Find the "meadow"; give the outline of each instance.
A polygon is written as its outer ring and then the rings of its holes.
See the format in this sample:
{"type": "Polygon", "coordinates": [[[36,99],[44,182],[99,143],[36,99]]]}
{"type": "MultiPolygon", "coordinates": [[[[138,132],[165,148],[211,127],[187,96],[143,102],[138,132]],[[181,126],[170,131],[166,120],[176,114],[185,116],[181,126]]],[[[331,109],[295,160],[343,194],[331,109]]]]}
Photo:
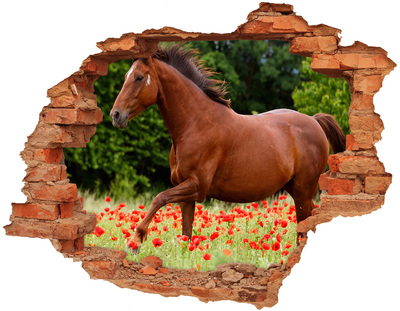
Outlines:
{"type": "MultiPolygon", "coordinates": [[[[181,235],[182,223],[182,215],[178,204],[169,204],[159,210],[149,226],[148,238],[143,244],[138,255],[132,255],[129,251],[127,259],[139,262],[141,258],[151,255],[161,258],[164,266],[183,269],[194,268],[198,270],[214,270],[219,263],[236,262],[249,263],[265,269],[272,263],[285,263],[296,244],[296,215],[295,208],[292,198],[285,194],[278,194],[266,200],[249,204],[230,204],[214,200],[208,201],[203,204],[196,204],[192,239],[181,235]]],[[[121,250],[126,250],[127,244],[132,236],[138,223],[143,219],[151,205],[152,194],[146,194],[126,203],[117,201],[108,197],[100,200],[89,195],[85,195],[85,211],[97,213],[97,226],[94,232],[85,237],[85,246],[96,246],[121,250]]],[[[132,249],[136,247],[135,243],[131,243],[132,249]]]]}

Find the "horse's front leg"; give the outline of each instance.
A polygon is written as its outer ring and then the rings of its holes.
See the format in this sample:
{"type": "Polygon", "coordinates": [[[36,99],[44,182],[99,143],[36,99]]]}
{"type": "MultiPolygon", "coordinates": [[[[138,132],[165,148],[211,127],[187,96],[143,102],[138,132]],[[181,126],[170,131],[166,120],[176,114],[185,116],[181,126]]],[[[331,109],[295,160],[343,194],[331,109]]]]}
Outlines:
{"type": "Polygon", "coordinates": [[[157,212],[160,208],[168,203],[193,202],[197,200],[198,196],[198,185],[193,179],[189,178],[177,186],[167,190],[160,193],[154,198],[150,209],[142,221],[137,227],[135,233],[133,237],[128,243],[128,250],[131,240],[137,244],[137,248],[131,251],[135,254],[139,253],[141,245],[147,238],[147,234],[150,223],[157,212]]]}
{"type": "Polygon", "coordinates": [[[193,202],[180,202],[180,206],[182,213],[182,234],[186,236],[190,239],[191,239],[192,235],[193,224],[195,211],[195,201],[191,201],[193,202]]]}

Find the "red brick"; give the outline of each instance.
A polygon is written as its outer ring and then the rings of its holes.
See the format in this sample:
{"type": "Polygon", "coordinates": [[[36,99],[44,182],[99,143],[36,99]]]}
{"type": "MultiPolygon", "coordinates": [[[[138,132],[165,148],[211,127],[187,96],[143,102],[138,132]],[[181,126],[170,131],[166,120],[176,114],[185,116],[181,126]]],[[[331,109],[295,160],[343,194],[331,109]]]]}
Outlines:
{"type": "Polygon", "coordinates": [[[169,270],[163,267],[159,269],[159,272],[162,273],[169,273],[169,270]]]}
{"type": "Polygon", "coordinates": [[[127,37],[123,38],[117,39],[109,39],[103,42],[97,43],[97,47],[99,47],[103,52],[112,51],[128,51],[133,49],[137,46],[137,42],[138,41],[133,38],[127,37]]]}
{"type": "Polygon", "coordinates": [[[61,250],[59,251],[64,252],[69,250],[73,250],[74,248],[74,240],[60,240],[61,248],[61,250]]]}
{"type": "Polygon", "coordinates": [[[312,32],[311,28],[303,18],[293,15],[269,16],[263,15],[265,16],[260,16],[253,20],[239,27],[238,32],[241,33],[261,33],[266,34],[270,33],[275,34],[300,33],[312,32]]]}
{"type": "Polygon", "coordinates": [[[59,148],[55,149],[38,149],[34,150],[34,160],[38,161],[42,161],[49,164],[57,164],[61,163],[61,162],[64,157],[62,148],[59,148]]]}
{"type": "Polygon", "coordinates": [[[38,219],[42,219],[53,220],[58,218],[60,213],[58,204],[46,204],[22,203],[24,204],[18,203],[12,203],[12,212],[13,216],[18,217],[38,219]]]}
{"type": "Polygon", "coordinates": [[[57,97],[53,97],[51,98],[51,102],[48,106],[48,107],[59,108],[74,108],[75,106],[76,99],[72,94],[69,96],[65,95],[57,97]]]}
{"type": "Polygon", "coordinates": [[[50,97],[70,96],[72,95],[70,88],[70,80],[67,78],[48,90],[47,92],[47,96],[50,97]]]}
{"type": "Polygon", "coordinates": [[[339,61],[332,55],[322,54],[313,54],[312,60],[311,63],[311,69],[316,72],[319,73],[324,74],[330,77],[342,77],[342,70],[341,70],[339,61]]]}
{"type": "Polygon", "coordinates": [[[150,266],[149,267],[148,265],[144,267],[139,270],[139,274],[140,273],[144,275],[154,275],[158,274],[158,271],[154,268],[150,266]]]}
{"type": "Polygon", "coordinates": [[[191,286],[190,291],[196,296],[200,297],[205,298],[209,297],[210,293],[210,290],[203,287],[197,286],[191,286]]]}
{"type": "Polygon", "coordinates": [[[77,250],[83,250],[84,246],[84,237],[80,237],[74,240],[74,248],[77,250]]]}
{"type": "Polygon", "coordinates": [[[75,199],[73,210],[76,211],[81,211],[83,209],[84,205],[84,198],[79,196],[78,197],[76,201],[75,199]]]}
{"type": "Polygon", "coordinates": [[[375,157],[351,156],[344,156],[340,154],[329,155],[328,164],[332,172],[338,172],[348,174],[385,174],[385,170],[383,164],[375,157]]]}
{"type": "Polygon", "coordinates": [[[84,261],[86,262],[82,262],[82,266],[85,271],[90,275],[90,278],[95,279],[113,279],[114,276],[117,270],[118,266],[115,262],[107,261],[92,261],[88,262],[84,261]]]}
{"type": "Polygon", "coordinates": [[[40,149],[50,149],[58,147],[63,144],[74,139],[66,130],[66,127],[62,127],[57,125],[42,124],[36,128],[32,135],[28,136],[28,143],[35,148],[40,149]]]}
{"type": "Polygon", "coordinates": [[[353,86],[355,91],[358,92],[363,92],[368,95],[372,95],[379,91],[379,90],[382,86],[382,79],[383,79],[381,75],[373,75],[367,76],[359,74],[355,74],[353,82],[353,86]]]}
{"type": "Polygon", "coordinates": [[[69,203],[64,203],[60,204],[60,214],[62,219],[64,218],[68,218],[72,217],[74,205],[74,202],[67,202],[69,203]]]}
{"type": "Polygon", "coordinates": [[[30,169],[29,170],[28,168],[26,178],[25,176],[24,181],[32,182],[49,181],[58,181],[62,180],[67,179],[66,165],[41,165],[30,169]]]}
{"type": "Polygon", "coordinates": [[[373,197],[370,199],[360,199],[356,197],[353,199],[341,199],[321,198],[321,209],[328,211],[333,217],[340,216],[358,216],[370,213],[380,208],[383,204],[383,197],[379,198],[373,197]]]}
{"type": "Polygon", "coordinates": [[[153,256],[146,256],[140,260],[140,263],[143,265],[147,265],[153,267],[155,269],[161,266],[162,266],[163,262],[159,257],[153,256]]]}
{"type": "Polygon", "coordinates": [[[84,64],[80,69],[84,71],[85,73],[90,74],[103,75],[101,76],[107,75],[108,71],[108,63],[98,60],[94,59],[90,59],[90,56],[84,63],[84,64]]]}
{"type": "Polygon", "coordinates": [[[361,93],[353,93],[351,96],[350,110],[353,111],[364,111],[373,112],[374,108],[373,101],[373,97],[372,95],[368,95],[361,93]]]}
{"type": "Polygon", "coordinates": [[[371,132],[378,131],[376,132],[380,132],[384,129],[383,123],[379,115],[377,114],[373,114],[371,115],[361,115],[363,116],[355,115],[350,115],[349,118],[349,126],[352,132],[353,131],[371,132]]]}
{"type": "Polygon", "coordinates": [[[390,185],[392,180],[392,176],[366,176],[364,181],[365,187],[365,193],[374,194],[385,194],[390,185]]]}
{"type": "Polygon", "coordinates": [[[96,109],[84,111],[79,109],[62,109],[52,108],[50,109],[44,109],[42,113],[42,117],[44,122],[50,124],[70,124],[91,125],[95,125],[101,123],[103,115],[101,109],[98,108],[96,109]]]}
{"type": "Polygon", "coordinates": [[[313,53],[333,53],[337,48],[337,39],[333,36],[326,37],[296,37],[291,40],[290,49],[291,54],[299,54],[305,56],[312,56],[313,53]]]}
{"type": "Polygon", "coordinates": [[[65,202],[72,202],[76,200],[77,196],[77,188],[75,184],[70,184],[70,183],[63,185],[49,185],[42,183],[30,183],[26,190],[30,193],[33,199],[38,200],[48,201],[65,202]]]}
{"type": "Polygon", "coordinates": [[[371,149],[374,147],[374,143],[378,140],[373,138],[374,137],[369,134],[361,133],[357,133],[353,134],[350,134],[346,136],[346,150],[360,150],[371,149]]]}
{"type": "Polygon", "coordinates": [[[328,194],[331,195],[339,195],[356,194],[360,192],[361,190],[361,181],[359,180],[350,179],[328,178],[328,194]]]}
{"type": "Polygon", "coordinates": [[[328,190],[328,185],[329,185],[328,181],[329,173],[328,171],[327,173],[320,175],[319,182],[319,186],[321,191],[328,190]]]}

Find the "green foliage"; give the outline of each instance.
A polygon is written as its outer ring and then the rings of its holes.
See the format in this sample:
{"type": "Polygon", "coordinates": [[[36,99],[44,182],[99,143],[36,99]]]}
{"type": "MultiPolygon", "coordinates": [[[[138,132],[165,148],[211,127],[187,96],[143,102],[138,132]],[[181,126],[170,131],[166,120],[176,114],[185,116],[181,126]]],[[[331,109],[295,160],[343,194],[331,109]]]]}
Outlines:
{"type": "Polygon", "coordinates": [[[346,134],[350,133],[348,122],[348,113],[351,97],[348,84],[343,78],[339,79],[328,78],[327,76],[316,73],[311,69],[311,58],[308,58],[302,62],[302,71],[303,77],[307,81],[302,82],[301,86],[295,88],[292,95],[294,102],[294,106],[298,111],[308,115],[312,115],[321,112],[333,115],[346,134]]]}
{"type": "Polygon", "coordinates": [[[103,110],[103,122],[97,126],[96,134],[92,137],[86,148],[72,149],[66,149],[65,154],[69,173],[72,181],[77,183],[82,190],[87,190],[101,194],[110,192],[117,196],[123,197],[132,196],[139,192],[154,188],[155,184],[162,182],[166,184],[169,180],[169,152],[171,144],[169,135],[158,110],[156,106],[152,106],[131,121],[126,129],[122,130],[113,127],[109,114],[115,100],[123,84],[123,77],[130,67],[131,61],[124,60],[110,64],[108,75],[97,80],[94,85],[99,107],[103,110]]]}
{"type": "Polygon", "coordinates": [[[298,74],[300,70],[302,57],[290,54],[288,42],[276,41],[211,41],[207,42],[192,42],[193,46],[201,51],[201,58],[205,63],[206,66],[211,68],[218,73],[217,77],[221,80],[227,81],[229,93],[227,96],[232,100],[232,107],[236,112],[244,114],[250,114],[254,112],[262,112],[279,108],[293,108],[293,101],[291,97],[291,92],[296,86],[300,86],[301,82],[300,78],[298,74]]]}

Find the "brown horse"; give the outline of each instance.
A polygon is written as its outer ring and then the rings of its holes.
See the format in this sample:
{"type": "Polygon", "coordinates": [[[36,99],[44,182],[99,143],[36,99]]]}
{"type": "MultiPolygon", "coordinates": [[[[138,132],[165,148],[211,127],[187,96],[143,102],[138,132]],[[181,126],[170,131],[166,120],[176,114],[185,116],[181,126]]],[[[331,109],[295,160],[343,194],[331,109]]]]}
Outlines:
{"type": "Polygon", "coordinates": [[[125,77],[125,82],[115,102],[110,114],[114,127],[125,128],[129,121],[153,103],[157,104],[173,142],[170,155],[171,179],[174,187],[158,194],[154,199],[148,213],[138,226],[132,239],[139,247],[146,238],[149,225],[156,212],[167,203],[179,203],[182,211],[182,233],[191,238],[195,206],[195,201],[202,202],[208,197],[230,202],[249,202],[261,200],[283,188],[294,198],[298,223],[310,216],[313,205],[312,199],[317,191],[319,176],[324,172],[329,152],[329,141],[334,153],[345,150],[345,137],[341,129],[332,116],[325,114],[318,114],[312,117],[287,109],[280,109],[257,115],[239,115],[230,108],[230,102],[222,98],[226,93],[224,87],[211,78],[211,73],[202,67],[194,52],[180,45],[159,49],[155,56],[135,60],[125,77]]]}

